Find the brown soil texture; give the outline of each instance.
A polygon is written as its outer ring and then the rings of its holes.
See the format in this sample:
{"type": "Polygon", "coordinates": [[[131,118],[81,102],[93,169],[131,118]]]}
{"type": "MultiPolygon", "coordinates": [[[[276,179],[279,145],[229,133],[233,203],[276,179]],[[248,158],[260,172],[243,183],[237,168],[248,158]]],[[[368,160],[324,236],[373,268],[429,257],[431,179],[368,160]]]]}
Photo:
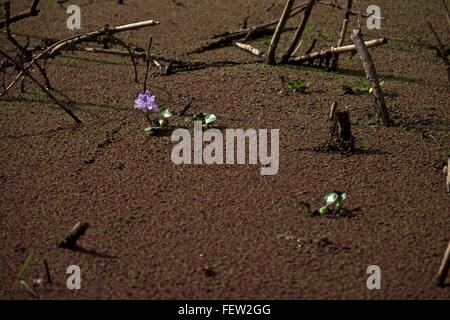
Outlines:
{"type": "MultiPolygon", "coordinates": [[[[284,1],[278,1],[271,11],[264,10],[273,0],[222,1],[184,0],[180,6],[171,1],[149,0],[125,0],[125,6],[112,1],[70,1],[81,6],[83,32],[152,18],[161,22],[159,26],[121,34],[120,38],[146,47],[149,36],[153,35],[153,53],[196,62],[234,61],[247,63],[160,76],[156,67],[152,67],[148,85],[160,103],[178,111],[184,107],[183,96],[195,99],[190,112],[215,112],[220,128],[280,128],[280,170],[276,176],[260,176],[259,165],[173,165],[170,156],[174,145],[168,137],[148,137],[143,132],[146,122],[142,114],[133,108],[133,101],[142,88],[145,64],[139,63],[139,83],[134,83],[133,66],[128,58],[86,53],[65,53],[48,63],[49,75],[55,87],[76,102],[72,109],[84,122],[78,127],[29,82],[23,95],[16,90],[0,101],[0,299],[31,299],[15,276],[30,251],[35,256],[25,275],[27,281],[45,277],[42,259],[47,259],[54,282],[34,289],[42,299],[450,299],[450,287],[439,288],[435,285],[437,271],[450,237],[450,195],[444,192],[445,175],[431,164],[441,161],[441,153],[450,147],[449,93],[443,64],[433,48],[434,40],[424,20],[430,19],[446,45],[450,40],[441,1],[378,0],[384,18],[381,30],[364,30],[365,39],[388,37],[389,43],[371,51],[384,86],[387,103],[396,125],[388,128],[368,123],[368,114],[374,112],[373,98],[369,95],[345,96],[340,86],[366,78],[359,57],[341,56],[340,71],[332,74],[316,67],[269,66],[248,53],[231,46],[199,54],[186,55],[216,33],[237,29],[247,15],[249,26],[272,20],[281,13],[284,1]],[[329,139],[328,113],[333,100],[350,109],[358,150],[353,156],[315,152],[313,148],[329,139]],[[298,207],[301,199],[319,207],[325,193],[338,189],[350,194],[345,206],[355,211],[354,218],[310,218],[298,207]],[[90,223],[91,227],[79,243],[85,250],[75,252],[56,247],[77,221],[90,223]],[[81,290],[66,289],[67,267],[74,264],[81,267],[81,290]],[[378,265],[382,271],[381,290],[367,290],[368,265],[378,265]],[[304,94],[292,92],[280,78],[287,76],[312,84],[304,94]]],[[[62,37],[74,34],[65,27],[68,14],[56,1],[43,0],[40,15],[14,24],[12,30],[22,42],[29,33],[33,45],[45,37],[62,37]]],[[[302,51],[317,37],[320,49],[337,43],[343,12],[324,6],[314,8],[302,51]]],[[[270,35],[249,43],[266,51],[270,41],[270,35]]],[[[284,34],[278,53],[286,49],[293,32],[284,34]]],[[[355,1],[356,10],[363,10],[374,1],[355,1]]],[[[13,1],[13,12],[26,8],[26,1],[13,1]]],[[[294,26],[299,17],[289,23],[294,26]]]]}

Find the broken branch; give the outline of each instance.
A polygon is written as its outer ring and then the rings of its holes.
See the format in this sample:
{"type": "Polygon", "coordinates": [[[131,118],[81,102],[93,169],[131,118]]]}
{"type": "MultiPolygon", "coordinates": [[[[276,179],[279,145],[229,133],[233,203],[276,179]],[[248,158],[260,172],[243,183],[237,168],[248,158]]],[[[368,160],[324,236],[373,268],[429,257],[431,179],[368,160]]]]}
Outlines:
{"type": "Polygon", "coordinates": [[[447,277],[449,271],[450,265],[450,241],[449,243],[446,250],[441,264],[439,270],[438,275],[437,284],[440,288],[445,286],[445,281],[447,277]]]}
{"type": "Polygon", "coordinates": [[[10,56],[7,53],[0,49],[0,54],[6,58],[6,59],[14,64],[18,70],[33,81],[41,90],[49,96],[51,100],[52,100],[71,117],[77,124],[81,124],[81,120],[69,109],[60,102],[51,92],[49,88],[47,88],[43,85],[24,67],[18,63],[10,56]]]}
{"type": "MultiPolygon", "coordinates": [[[[335,48],[333,47],[327,50],[323,50],[318,52],[315,52],[298,57],[291,58],[288,62],[299,64],[312,61],[319,59],[330,58],[334,55],[348,53],[356,53],[356,49],[355,45],[350,45],[346,46],[340,47],[335,48]]],[[[387,38],[380,38],[372,40],[365,42],[366,47],[369,48],[376,47],[387,43],[387,38]]]]}
{"type": "Polygon", "coordinates": [[[260,50],[251,46],[252,45],[242,43],[240,42],[236,42],[235,45],[237,47],[251,53],[251,54],[255,55],[259,57],[263,57],[264,55],[263,51],[260,50]]]}
{"type": "Polygon", "coordinates": [[[353,31],[352,38],[353,42],[360,57],[363,63],[363,66],[366,73],[368,79],[373,89],[373,93],[375,98],[375,104],[383,125],[388,126],[391,124],[389,113],[386,105],[383,92],[380,85],[379,78],[370,54],[366,45],[362,38],[361,33],[361,28],[359,27],[353,31]]]}
{"type": "Polygon", "coordinates": [[[58,247],[61,248],[70,249],[74,249],[76,245],[76,243],[85,233],[90,226],[88,223],[82,223],[78,222],[73,228],[70,233],[66,236],[64,240],[59,243],[58,247]]]}
{"type": "Polygon", "coordinates": [[[37,16],[39,12],[37,8],[38,5],[40,0],[33,0],[29,10],[27,11],[22,12],[12,17],[8,17],[10,18],[0,21],[0,29],[1,29],[7,25],[24,19],[33,16],[37,16]]]}
{"type": "MultiPolygon", "coordinates": [[[[352,8],[353,2],[353,0],[347,0],[347,10],[345,14],[345,16],[343,20],[339,40],[337,44],[337,47],[341,47],[344,43],[345,38],[347,31],[348,24],[350,20],[350,13],[352,8]]],[[[335,71],[336,70],[337,70],[339,59],[339,55],[334,55],[332,62],[331,70],[335,71]]]]}
{"type": "Polygon", "coordinates": [[[428,27],[429,25],[430,30],[434,36],[435,40],[437,44],[440,55],[446,67],[448,84],[450,85],[450,64],[447,53],[441,40],[430,21],[427,21],[428,27]]]}
{"type": "Polygon", "coordinates": [[[308,5],[307,5],[302,19],[295,34],[291,44],[286,53],[282,58],[282,62],[285,63],[289,60],[292,54],[297,47],[298,44],[303,35],[304,30],[306,27],[309,18],[315,3],[315,0],[309,0],[308,5]]]}
{"type": "Polygon", "coordinates": [[[280,38],[285,26],[287,21],[289,18],[292,8],[294,4],[295,0],[287,0],[284,10],[281,17],[278,22],[278,24],[272,38],[268,51],[268,63],[270,64],[274,64],[276,63],[275,58],[276,49],[278,45],[280,38]]]}

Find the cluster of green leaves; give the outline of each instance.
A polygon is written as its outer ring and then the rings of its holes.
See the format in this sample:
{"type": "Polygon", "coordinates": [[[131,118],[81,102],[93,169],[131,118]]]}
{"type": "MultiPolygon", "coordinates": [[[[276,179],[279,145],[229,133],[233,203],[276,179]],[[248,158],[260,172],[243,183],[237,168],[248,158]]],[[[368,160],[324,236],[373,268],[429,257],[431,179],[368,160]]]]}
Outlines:
{"type": "Polygon", "coordinates": [[[193,121],[191,122],[197,121],[201,121],[204,128],[208,128],[214,124],[212,123],[215,123],[217,119],[216,115],[208,113],[199,112],[190,117],[186,117],[186,121],[193,121]]]}
{"type": "MultiPolygon", "coordinates": [[[[366,94],[371,94],[373,91],[373,89],[367,80],[359,80],[357,83],[355,89],[352,85],[346,84],[342,85],[342,90],[343,90],[345,94],[351,95],[366,94]]],[[[384,81],[380,81],[380,86],[383,86],[385,82],[384,81]]]]}
{"type": "Polygon", "coordinates": [[[297,81],[290,81],[288,84],[289,89],[290,89],[294,92],[298,92],[303,93],[306,91],[310,84],[308,83],[301,82],[297,81]]]}
{"type": "Polygon", "coordinates": [[[152,134],[156,133],[161,130],[168,127],[169,123],[169,119],[172,117],[172,113],[169,108],[165,107],[161,108],[158,114],[158,118],[156,119],[151,119],[150,116],[150,111],[146,111],[146,117],[150,124],[151,125],[143,130],[147,133],[152,134]]]}
{"type": "Polygon", "coordinates": [[[343,192],[335,191],[331,193],[328,193],[324,198],[326,205],[322,207],[318,210],[312,210],[310,204],[301,200],[300,204],[300,208],[305,209],[308,216],[312,217],[317,216],[348,216],[349,212],[347,208],[345,208],[343,204],[347,197],[347,193],[343,192]]]}

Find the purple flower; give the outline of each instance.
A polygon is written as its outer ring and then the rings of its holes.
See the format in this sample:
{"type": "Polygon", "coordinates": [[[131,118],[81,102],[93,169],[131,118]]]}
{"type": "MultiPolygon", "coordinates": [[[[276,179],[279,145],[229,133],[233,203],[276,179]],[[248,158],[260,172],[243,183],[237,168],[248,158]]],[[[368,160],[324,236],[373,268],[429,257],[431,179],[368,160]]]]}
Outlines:
{"type": "Polygon", "coordinates": [[[149,91],[148,90],[143,94],[139,94],[137,99],[134,102],[134,106],[135,108],[144,112],[150,111],[150,110],[154,112],[158,112],[159,110],[155,100],[156,99],[154,95],[151,95],[149,91]]]}

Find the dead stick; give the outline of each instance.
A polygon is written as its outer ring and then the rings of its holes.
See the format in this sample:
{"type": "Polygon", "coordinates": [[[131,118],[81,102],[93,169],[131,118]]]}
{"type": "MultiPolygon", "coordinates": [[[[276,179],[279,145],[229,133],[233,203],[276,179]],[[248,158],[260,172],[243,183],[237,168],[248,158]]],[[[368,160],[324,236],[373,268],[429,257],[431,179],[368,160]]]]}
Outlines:
{"type": "Polygon", "coordinates": [[[49,269],[48,264],[46,259],[43,260],[46,274],[47,280],[48,283],[52,283],[52,281],[49,269]]]}
{"type": "MultiPolygon", "coordinates": [[[[263,24],[252,28],[251,29],[247,34],[243,41],[244,42],[245,42],[254,34],[259,30],[266,28],[273,25],[278,24],[280,20],[275,20],[268,23],[263,24]]],[[[289,16],[287,20],[288,20],[293,17],[294,17],[305,10],[307,2],[299,5],[292,8],[289,16]]],[[[283,31],[287,31],[286,27],[283,31]]]]}
{"type": "Polygon", "coordinates": [[[442,0],[443,5],[445,10],[448,26],[449,30],[450,28],[450,13],[447,5],[446,0],[442,0]]]}
{"type": "Polygon", "coordinates": [[[138,78],[137,63],[136,63],[134,55],[132,54],[132,50],[129,45],[128,46],[125,42],[118,38],[114,36],[110,36],[110,38],[118,44],[121,45],[126,48],[129,53],[134,69],[135,82],[137,83],[138,82],[138,78]]]}
{"type": "Polygon", "coordinates": [[[446,250],[441,264],[439,269],[438,276],[437,284],[440,288],[445,286],[445,281],[447,277],[449,271],[450,265],[450,241],[449,243],[446,250]]]}
{"type": "Polygon", "coordinates": [[[334,117],[337,106],[337,103],[338,102],[334,101],[331,107],[330,111],[329,120],[332,121],[334,117]]]}
{"type": "Polygon", "coordinates": [[[316,45],[317,41],[317,39],[313,39],[313,40],[310,46],[306,51],[305,53],[308,55],[309,54],[310,54],[316,45]]]}
{"type": "Polygon", "coordinates": [[[380,85],[379,78],[370,54],[367,47],[364,42],[361,35],[361,31],[360,27],[353,30],[352,40],[361,59],[368,79],[373,89],[373,93],[375,98],[375,104],[383,125],[390,126],[391,122],[388,110],[385,101],[383,92],[380,85]]]}
{"type": "Polygon", "coordinates": [[[440,38],[435,30],[432,25],[431,22],[427,21],[427,23],[430,29],[434,36],[442,59],[446,67],[448,84],[450,85],[450,64],[447,53],[444,47],[440,38]]]}
{"type": "Polygon", "coordinates": [[[235,46],[248,52],[259,57],[263,57],[264,54],[263,51],[260,50],[251,46],[252,45],[242,43],[240,42],[235,42],[235,46]]]}
{"type": "Polygon", "coordinates": [[[51,100],[52,100],[70,116],[77,124],[81,124],[81,120],[69,109],[62,104],[51,92],[49,88],[47,88],[38,81],[31,73],[18,63],[10,56],[7,53],[0,49],[0,54],[6,58],[8,60],[13,63],[14,63],[18,70],[23,73],[29,78],[44,92],[48,95],[51,100]]]}
{"type": "Polygon", "coordinates": [[[299,42],[302,37],[304,30],[306,26],[311,13],[314,6],[315,0],[309,0],[309,2],[304,12],[303,18],[302,19],[295,34],[291,44],[284,56],[282,58],[282,62],[285,63],[289,60],[292,54],[296,48],[299,42]]]}
{"type": "Polygon", "coordinates": [[[361,12],[357,12],[350,10],[347,8],[342,6],[335,1],[331,2],[323,1],[319,1],[316,3],[323,5],[329,6],[336,9],[343,10],[344,10],[350,13],[350,15],[357,16],[359,16],[363,18],[368,18],[374,14],[366,14],[361,12]]]}
{"type": "Polygon", "coordinates": [[[270,64],[274,64],[276,63],[275,59],[276,49],[278,45],[280,38],[290,14],[291,11],[295,0],[287,0],[284,10],[276,28],[275,32],[272,38],[268,51],[268,63],[270,64]]]}
{"type": "MultiPolygon", "coordinates": [[[[22,56],[23,59],[27,59],[28,55],[27,47],[29,42],[23,47],[12,35],[9,27],[10,19],[10,0],[8,0],[4,3],[5,15],[5,21],[6,31],[5,29],[6,38],[21,52],[22,56]]],[[[51,89],[51,87],[49,79],[45,70],[38,62],[36,62],[36,66],[40,72],[45,81],[45,84],[47,88],[51,89]]],[[[7,90],[8,90],[14,85],[15,81],[13,83],[9,85],[1,95],[5,94],[7,90]]],[[[27,37],[28,41],[29,41],[29,38],[27,37]]]]}
{"type": "Polygon", "coordinates": [[[147,20],[149,21],[144,21],[115,27],[111,27],[107,26],[100,30],[85,34],[80,35],[66,39],[61,40],[56,43],[49,48],[51,48],[50,52],[50,56],[52,56],[57,52],[62,50],[68,46],[85,41],[107,34],[111,35],[117,33],[136,29],[144,27],[151,26],[159,25],[159,22],[152,20],[147,20]]]}
{"type": "Polygon", "coordinates": [[[184,116],[189,109],[192,105],[193,101],[191,99],[185,106],[178,114],[178,116],[184,116]]]}
{"type": "MultiPolygon", "coordinates": [[[[8,23],[11,24],[13,23],[32,16],[37,16],[39,12],[37,8],[38,5],[40,0],[33,0],[29,10],[27,11],[22,12],[8,19],[8,23]]],[[[6,24],[7,23],[6,19],[2,21],[0,21],[0,29],[2,29],[6,24]]]]}
{"type": "MultiPolygon", "coordinates": [[[[356,53],[356,49],[355,45],[346,45],[348,46],[339,47],[335,48],[333,47],[329,49],[311,53],[303,56],[291,58],[290,61],[292,63],[301,64],[301,63],[313,61],[322,58],[331,57],[337,54],[352,53],[356,53]]],[[[372,40],[365,42],[366,47],[369,48],[376,47],[387,43],[387,38],[380,38],[372,40]]]]}
{"type": "MultiPolygon", "coordinates": [[[[280,22],[280,17],[279,19],[273,20],[272,21],[263,23],[253,27],[250,27],[246,29],[240,29],[236,31],[229,31],[214,35],[212,38],[219,38],[227,36],[239,34],[241,37],[243,33],[244,34],[247,34],[247,38],[249,38],[248,34],[253,33],[258,30],[267,28],[276,25],[280,22]]],[[[303,3],[292,7],[291,12],[288,18],[289,19],[295,16],[304,11],[305,7],[306,7],[307,3],[303,3]]]]}
{"type": "Polygon", "coordinates": [[[73,249],[76,245],[76,243],[79,239],[80,237],[84,235],[87,230],[90,226],[88,223],[82,223],[78,222],[73,228],[69,234],[64,238],[64,240],[59,243],[58,247],[63,248],[69,249],[73,249]]]}
{"type": "MultiPolygon", "coordinates": [[[[339,40],[337,44],[337,47],[341,47],[344,43],[345,38],[347,31],[348,24],[350,19],[350,13],[352,8],[353,2],[353,0],[347,0],[347,10],[344,17],[341,28],[340,36],[339,40]]],[[[333,58],[332,63],[331,70],[337,70],[338,67],[339,55],[335,55],[333,58]]]]}
{"type": "Polygon", "coordinates": [[[102,30],[93,32],[88,34],[74,36],[60,40],[48,47],[36,56],[33,59],[30,63],[25,66],[18,76],[19,77],[28,69],[40,59],[49,55],[52,56],[57,52],[64,49],[68,46],[85,41],[91,40],[93,38],[103,35],[108,34],[112,34],[144,27],[149,26],[159,25],[159,22],[152,20],[146,21],[124,25],[116,27],[112,27],[103,28],[102,30]]]}

